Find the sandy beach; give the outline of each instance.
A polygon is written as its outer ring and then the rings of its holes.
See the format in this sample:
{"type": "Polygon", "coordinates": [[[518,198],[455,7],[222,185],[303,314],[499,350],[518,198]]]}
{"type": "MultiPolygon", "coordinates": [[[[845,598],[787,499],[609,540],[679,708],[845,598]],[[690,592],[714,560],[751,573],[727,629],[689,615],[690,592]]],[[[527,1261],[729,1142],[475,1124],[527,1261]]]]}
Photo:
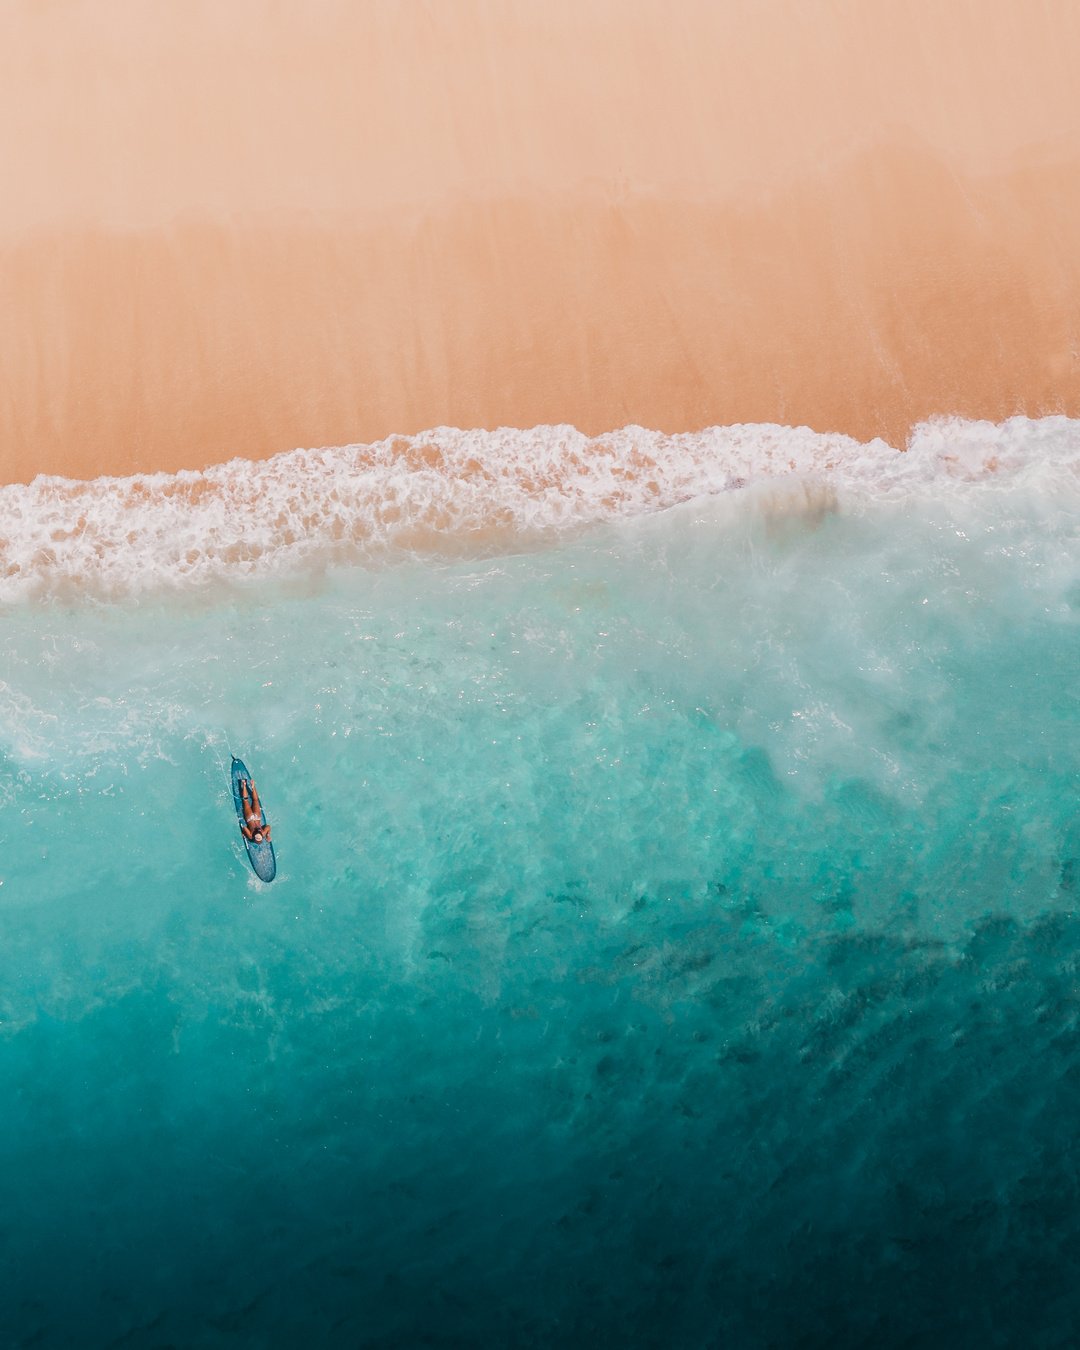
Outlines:
{"type": "Polygon", "coordinates": [[[670,432],[755,420],[904,442],[913,423],[940,413],[999,419],[1015,413],[1080,412],[1080,109],[1070,57],[1080,48],[1080,8],[1066,2],[1031,7],[1014,0],[932,3],[652,3],[315,3],[146,6],[127,0],[8,6],[0,13],[0,173],[8,186],[0,210],[0,481],[176,469],[427,429],[570,422],[590,435],[632,422],[670,432]]]}

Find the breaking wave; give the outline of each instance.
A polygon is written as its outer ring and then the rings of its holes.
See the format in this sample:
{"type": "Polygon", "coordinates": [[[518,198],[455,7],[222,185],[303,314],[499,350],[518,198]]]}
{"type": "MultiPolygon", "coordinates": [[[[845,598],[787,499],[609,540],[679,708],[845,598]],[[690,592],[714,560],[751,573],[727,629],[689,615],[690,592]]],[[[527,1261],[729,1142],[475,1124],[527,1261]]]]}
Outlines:
{"type": "Polygon", "coordinates": [[[1080,488],[1080,421],[1057,416],[1035,420],[1017,417],[999,425],[945,418],[917,426],[904,453],[877,439],[864,444],[847,436],[768,424],[730,426],[670,435],[633,426],[592,438],[567,425],[490,431],[440,428],[413,437],[395,436],[370,445],[294,450],[257,463],[238,458],[207,470],[80,481],[40,475],[31,484],[0,487],[0,602],[87,594],[119,596],[370,558],[401,550],[449,554],[498,552],[536,546],[574,529],[662,510],[682,501],[785,481],[781,498],[766,491],[765,510],[818,512],[836,503],[837,494],[939,493],[961,485],[993,485],[1026,477],[1052,492],[1080,488]]]}

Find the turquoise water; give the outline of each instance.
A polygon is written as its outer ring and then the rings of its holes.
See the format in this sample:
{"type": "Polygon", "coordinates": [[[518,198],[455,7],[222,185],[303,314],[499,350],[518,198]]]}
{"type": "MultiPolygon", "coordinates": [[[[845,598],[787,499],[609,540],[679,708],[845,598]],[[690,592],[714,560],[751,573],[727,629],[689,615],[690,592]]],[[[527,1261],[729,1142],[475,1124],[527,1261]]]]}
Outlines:
{"type": "Polygon", "coordinates": [[[13,1345],[236,1346],[774,1346],[1071,1345],[1080,1308],[1080,917],[1080,561],[1076,501],[1016,485],[896,498],[853,497],[822,518],[773,518],[748,492],[569,535],[536,552],[452,561],[407,557],[165,596],[9,605],[0,656],[0,1343],[13,1345]],[[279,879],[264,887],[248,871],[228,793],[229,748],[252,767],[274,830],[279,879]]]}

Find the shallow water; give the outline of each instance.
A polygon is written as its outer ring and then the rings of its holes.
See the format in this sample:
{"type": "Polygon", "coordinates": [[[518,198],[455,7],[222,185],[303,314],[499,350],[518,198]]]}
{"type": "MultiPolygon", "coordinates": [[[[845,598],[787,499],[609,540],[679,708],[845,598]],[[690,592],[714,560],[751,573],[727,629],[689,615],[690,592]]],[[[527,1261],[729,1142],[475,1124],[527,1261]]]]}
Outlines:
{"type": "Polygon", "coordinates": [[[756,487],[571,532],[490,558],[391,557],[181,590],[9,604],[0,654],[0,1177],[0,1342],[17,1345],[1070,1345],[1077,1318],[1080,1238],[1076,1127],[1080,1099],[1079,520],[1076,483],[1040,473],[915,491],[770,494],[756,487]],[[228,793],[229,748],[252,767],[274,828],[279,880],[264,887],[248,871],[228,793]]]}

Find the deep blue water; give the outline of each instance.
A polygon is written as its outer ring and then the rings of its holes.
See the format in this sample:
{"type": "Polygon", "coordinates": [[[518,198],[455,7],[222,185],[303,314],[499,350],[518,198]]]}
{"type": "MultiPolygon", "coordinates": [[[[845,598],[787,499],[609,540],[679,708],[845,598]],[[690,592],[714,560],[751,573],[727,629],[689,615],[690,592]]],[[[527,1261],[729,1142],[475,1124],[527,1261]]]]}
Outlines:
{"type": "Polygon", "coordinates": [[[12,606],[3,616],[0,682],[0,1344],[16,1346],[1073,1346],[1080,1326],[1080,797],[1080,565],[1075,511],[1017,488],[928,500],[852,502],[814,528],[722,501],[688,506],[517,556],[448,563],[412,559],[164,600],[12,606]],[[275,833],[279,880],[265,888],[248,871],[228,794],[229,748],[253,768],[275,833]]]}

